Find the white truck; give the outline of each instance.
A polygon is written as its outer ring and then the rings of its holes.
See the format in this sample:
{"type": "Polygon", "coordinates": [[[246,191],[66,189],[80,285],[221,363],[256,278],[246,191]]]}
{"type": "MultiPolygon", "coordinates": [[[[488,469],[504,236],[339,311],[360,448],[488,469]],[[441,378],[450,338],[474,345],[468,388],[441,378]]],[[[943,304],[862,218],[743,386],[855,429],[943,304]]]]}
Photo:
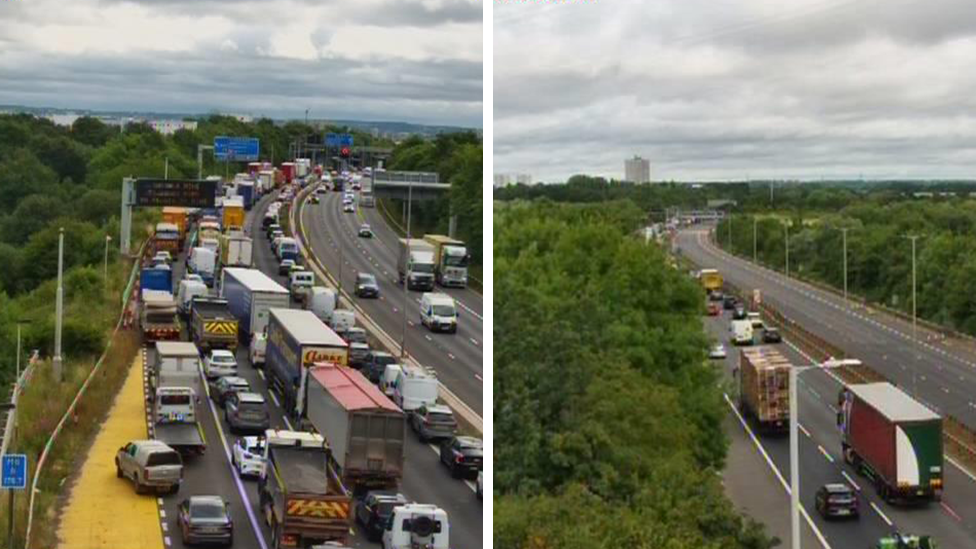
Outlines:
{"type": "Polygon", "coordinates": [[[754,331],[752,321],[747,319],[740,320],[733,320],[730,325],[730,331],[732,335],[732,342],[736,345],[752,345],[754,342],[754,331]]]}
{"type": "Polygon", "coordinates": [[[417,548],[436,549],[449,549],[449,525],[447,512],[435,505],[427,504],[411,503],[393,508],[389,524],[384,531],[382,540],[384,549],[413,549],[417,548]]]}
{"type": "Polygon", "coordinates": [[[241,232],[222,236],[221,259],[221,264],[223,268],[230,267],[237,267],[250,268],[252,264],[253,241],[250,237],[244,236],[241,232]]]}
{"type": "Polygon", "coordinates": [[[406,283],[408,289],[413,290],[418,289],[428,291],[433,291],[434,287],[435,258],[434,247],[423,239],[413,239],[399,238],[398,267],[399,283],[406,283]]]}
{"type": "Polygon", "coordinates": [[[464,242],[449,237],[445,235],[429,234],[424,236],[424,241],[428,242],[434,248],[435,278],[437,283],[442,286],[447,287],[453,286],[463,288],[467,287],[468,281],[468,265],[470,261],[470,255],[467,250],[464,242]]]}

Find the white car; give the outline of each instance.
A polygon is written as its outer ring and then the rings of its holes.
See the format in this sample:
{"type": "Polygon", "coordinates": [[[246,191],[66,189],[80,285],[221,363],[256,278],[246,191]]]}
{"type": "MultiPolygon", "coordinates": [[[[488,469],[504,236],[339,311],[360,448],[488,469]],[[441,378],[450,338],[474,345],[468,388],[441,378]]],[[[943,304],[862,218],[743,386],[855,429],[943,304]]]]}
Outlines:
{"type": "Polygon", "coordinates": [[[172,262],[172,257],[169,251],[160,251],[155,254],[153,261],[156,262],[164,262],[168,264],[172,262]]]}
{"type": "Polygon", "coordinates": [[[343,212],[348,213],[353,213],[355,212],[355,208],[353,204],[352,203],[348,203],[343,206],[343,212]]]}
{"type": "Polygon", "coordinates": [[[709,355],[709,359],[722,359],[726,358],[727,354],[723,344],[717,344],[710,350],[709,355]]]}
{"type": "Polygon", "coordinates": [[[210,380],[224,376],[236,376],[238,372],[238,367],[236,359],[233,353],[227,350],[219,349],[212,350],[210,354],[204,358],[204,372],[207,379],[210,380]]]}
{"type": "Polygon", "coordinates": [[[202,283],[204,282],[202,276],[198,274],[185,272],[184,275],[184,280],[191,281],[196,281],[202,283]]]}
{"type": "Polygon", "coordinates": [[[234,445],[232,451],[232,464],[240,477],[261,477],[264,473],[266,463],[264,457],[265,440],[261,437],[253,436],[246,436],[238,439],[234,445]]]}

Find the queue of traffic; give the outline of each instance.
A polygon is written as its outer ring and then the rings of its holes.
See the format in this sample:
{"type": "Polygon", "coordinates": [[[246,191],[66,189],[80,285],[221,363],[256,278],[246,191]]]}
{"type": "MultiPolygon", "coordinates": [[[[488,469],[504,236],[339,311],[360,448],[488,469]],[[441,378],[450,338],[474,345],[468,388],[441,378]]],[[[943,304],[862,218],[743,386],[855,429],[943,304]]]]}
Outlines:
{"type": "MultiPolygon", "coordinates": [[[[303,547],[322,542],[347,543],[353,516],[372,540],[381,540],[386,549],[422,546],[447,549],[449,537],[447,512],[434,505],[412,502],[397,491],[403,474],[404,440],[408,424],[422,441],[440,441],[440,459],[455,477],[477,477],[480,497],[482,453],[480,439],[461,435],[451,409],[438,402],[438,380],[431,370],[399,363],[391,353],[370,347],[368,333],[356,325],[356,311],[342,307],[334,290],[316,284],[314,273],[304,268],[296,240],[284,235],[281,208],[295,197],[297,186],[283,182],[263,224],[285,286],[253,267],[254,235],[245,235],[243,213],[264,194],[266,181],[279,181],[278,170],[256,170],[251,177],[239,173],[230,192],[224,185],[222,213],[169,210],[140,277],[139,322],[152,359],[146,363],[151,440],[133,441],[119,450],[115,458],[118,476],[132,482],[137,492],[177,493],[182,482],[183,470],[207,450],[198,409],[205,397],[221,410],[231,435],[240,435],[231,444],[231,462],[239,477],[258,480],[257,514],[266,521],[275,547],[303,547]],[[284,412],[289,430],[272,429],[268,400],[243,377],[234,350],[245,345],[251,368],[259,369],[284,412]],[[186,272],[174,291],[173,262],[188,244],[186,272]]],[[[178,522],[183,542],[233,542],[234,527],[220,494],[191,496],[180,504],[178,522]]],[[[456,326],[456,314],[446,320],[444,294],[425,293],[420,315],[431,328],[456,326]]],[[[369,299],[367,276],[355,295],[369,299]]]]}

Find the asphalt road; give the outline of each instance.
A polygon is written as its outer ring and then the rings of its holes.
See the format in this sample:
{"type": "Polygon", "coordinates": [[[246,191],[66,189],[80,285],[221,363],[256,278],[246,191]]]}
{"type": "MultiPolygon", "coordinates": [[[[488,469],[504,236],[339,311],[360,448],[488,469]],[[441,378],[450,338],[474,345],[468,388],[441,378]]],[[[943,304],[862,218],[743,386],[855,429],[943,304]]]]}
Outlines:
{"type": "MultiPolygon", "coordinates": [[[[238,437],[230,433],[219,407],[202,395],[198,410],[208,447],[204,455],[187,461],[183,486],[178,494],[159,498],[161,521],[168,547],[182,547],[176,520],[177,507],[184,498],[197,494],[218,494],[230,502],[235,528],[234,548],[265,549],[271,545],[270,531],[260,515],[256,481],[240,480],[231,465],[230,449],[238,437]]],[[[419,502],[436,504],[448,512],[451,531],[451,545],[460,549],[481,549],[483,526],[481,502],[476,499],[472,482],[452,479],[446,469],[439,462],[434,446],[422,443],[410,431],[405,444],[405,469],[400,491],[410,499],[419,502]]],[[[285,429],[290,427],[276,395],[270,392],[262,372],[249,365],[246,347],[238,348],[239,375],[248,379],[252,389],[264,395],[269,404],[272,428],[285,429]]],[[[271,200],[266,196],[248,216],[248,224],[254,237],[255,266],[280,282],[284,280],[277,275],[277,264],[260,227],[261,214],[271,200]]],[[[356,525],[348,543],[355,548],[380,547],[364,538],[356,525]]],[[[174,267],[174,277],[179,278],[183,270],[181,261],[174,267]]]]}
{"type": "Polygon", "coordinates": [[[421,292],[408,292],[404,319],[404,290],[397,282],[397,237],[378,213],[368,208],[362,209],[375,233],[374,238],[359,238],[357,232],[363,221],[359,213],[342,213],[341,193],[330,192],[321,196],[320,204],[305,203],[299,213],[304,224],[311,251],[335,278],[341,277],[343,290],[352,292],[357,272],[368,272],[376,275],[382,296],[378,299],[356,299],[358,304],[388,334],[396,340],[405,334],[407,352],[419,362],[435,370],[443,384],[481,416],[483,408],[483,357],[482,342],[484,331],[480,297],[474,291],[454,289],[446,290],[460,300],[458,332],[454,334],[432,333],[419,323],[419,305],[421,292]]]}
{"type": "MultiPolygon", "coordinates": [[[[871,547],[878,538],[897,529],[903,533],[928,534],[935,536],[941,547],[971,547],[976,545],[976,480],[956,467],[947,466],[944,479],[946,486],[942,503],[916,507],[902,507],[886,504],[877,496],[869,482],[844,463],[840,456],[840,434],[835,422],[835,410],[832,406],[841,384],[824,370],[810,370],[801,374],[798,395],[800,433],[800,497],[801,503],[827,545],[835,549],[871,547]],[[814,496],[817,489],[825,483],[845,483],[858,489],[861,499],[861,516],[859,520],[824,520],[814,509],[814,496]]],[[[704,322],[713,338],[724,343],[728,352],[726,360],[712,360],[717,366],[721,363],[725,381],[730,384],[729,397],[733,403],[737,403],[737,396],[730,372],[738,360],[737,349],[730,344],[727,337],[729,314],[725,311],[722,317],[709,318],[704,322]]],[[[769,460],[782,478],[782,483],[789,483],[789,436],[764,436],[758,438],[769,460]]],[[[794,364],[806,364],[810,361],[787,343],[775,346],[794,364]]],[[[754,501],[749,507],[761,509],[769,505],[769,501],[754,501]]],[[[782,505],[788,505],[788,494],[782,489],[782,505]]],[[[758,520],[765,520],[764,516],[754,516],[758,520]]]]}
{"type": "Polygon", "coordinates": [[[913,344],[911,324],[892,315],[862,307],[846,306],[842,297],[726,254],[708,243],[707,228],[698,227],[679,232],[675,241],[681,253],[699,266],[717,268],[728,281],[743,289],[762,289],[762,299],[818,336],[825,339],[884,374],[887,378],[937,411],[955,417],[971,428],[976,428],[976,352],[970,344],[950,339],[943,341],[932,337],[932,332],[919,328],[919,344],[913,344]]]}

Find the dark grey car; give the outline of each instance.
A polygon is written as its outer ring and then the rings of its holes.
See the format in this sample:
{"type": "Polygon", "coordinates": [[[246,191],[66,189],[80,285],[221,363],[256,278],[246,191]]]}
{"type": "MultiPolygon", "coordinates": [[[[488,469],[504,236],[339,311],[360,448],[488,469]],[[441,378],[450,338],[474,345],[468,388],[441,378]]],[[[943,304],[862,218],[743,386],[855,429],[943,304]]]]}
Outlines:
{"type": "Polygon", "coordinates": [[[362,372],[368,379],[374,383],[378,383],[385,371],[388,364],[394,364],[398,362],[398,359],[389,353],[381,351],[372,351],[368,361],[362,372]]]}
{"type": "Polygon", "coordinates": [[[229,395],[225,404],[225,418],[232,433],[263,433],[270,425],[270,418],[264,397],[260,393],[246,392],[237,392],[229,395]]]}
{"type": "Polygon", "coordinates": [[[394,508],[410,502],[403,494],[387,491],[369,491],[365,497],[357,502],[355,513],[356,521],[360,523],[365,531],[367,539],[375,542],[381,539],[383,530],[394,508]]]}
{"type": "Polygon", "coordinates": [[[348,360],[350,366],[357,368],[364,366],[369,358],[370,352],[369,344],[357,342],[351,342],[349,345],[348,360]]]}
{"type": "Polygon", "coordinates": [[[228,509],[228,505],[220,496],[208,495],[197,495],[184,500],[179,504],[178,523],[184,545],[188,545],[200,543],[222,543],[228,546],[233,545],[233,524],[228,509]]]}
{"type": "Polygon", "coordinates": [[[450,408],[444,405],[435,404],[422,406],[413,411],[411,417],[411,425],[421,441],[426,442],[433,439],[451,438],[455,435],[458,425],[450,408]]]}
{"type": "Polygon", "coordinates": [[[359,297],[369,297],[378,298],[380,293],[378,284],[374,275],[367,273],[357,273],[355,285],[355,295],[359,297]]]}

